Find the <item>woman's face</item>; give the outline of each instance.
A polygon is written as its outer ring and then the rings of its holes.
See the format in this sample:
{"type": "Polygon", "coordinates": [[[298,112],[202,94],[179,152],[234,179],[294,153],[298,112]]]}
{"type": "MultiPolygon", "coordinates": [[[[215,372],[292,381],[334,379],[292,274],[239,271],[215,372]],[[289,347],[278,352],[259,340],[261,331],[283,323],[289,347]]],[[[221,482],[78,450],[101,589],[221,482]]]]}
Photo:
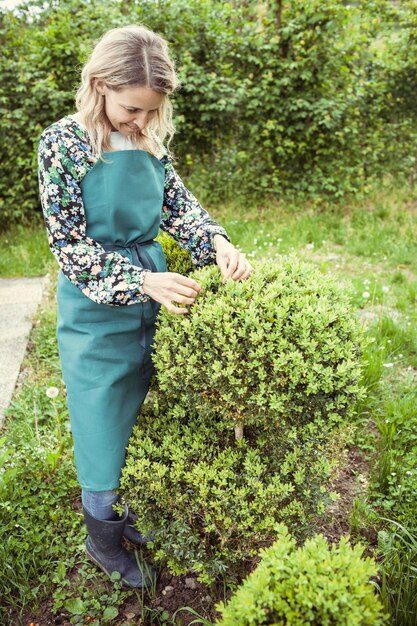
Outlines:
{"type": "Polygon", "coordinates": [[[165,95],[146,87],[129,87],[117,92],[110,89],[99,81],[95,84],[100,94],[104,94],[105,104],[105,113],[110,122],[112,127],[112,131],[120,131],[124,136],[135,135],[140,136],[142,131],[146,132],[146,126],[152,117],[156,115],[156,111],[163,101],[165,95]]]}

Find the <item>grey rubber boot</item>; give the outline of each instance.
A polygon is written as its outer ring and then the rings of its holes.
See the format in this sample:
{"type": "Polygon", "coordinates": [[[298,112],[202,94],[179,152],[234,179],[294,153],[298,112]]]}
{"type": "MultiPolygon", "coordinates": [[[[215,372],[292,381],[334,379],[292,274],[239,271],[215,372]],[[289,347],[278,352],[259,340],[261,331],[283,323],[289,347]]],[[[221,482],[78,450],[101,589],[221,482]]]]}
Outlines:
{"type": "Polygon", "coordinates": [[[85,544],[86,555],[110,577],[113,571],[119,572],[123,583],[129,587],[150,589],[157,578],[156,571],[146,563],[138,565],[135,555],[124,548],[121,544],[123,534],[128,518],[128,508],[125,504],[124,516],[119,520],[103,520],[95,518],[83,505],[83,514],[88,533],[85,544]]]}

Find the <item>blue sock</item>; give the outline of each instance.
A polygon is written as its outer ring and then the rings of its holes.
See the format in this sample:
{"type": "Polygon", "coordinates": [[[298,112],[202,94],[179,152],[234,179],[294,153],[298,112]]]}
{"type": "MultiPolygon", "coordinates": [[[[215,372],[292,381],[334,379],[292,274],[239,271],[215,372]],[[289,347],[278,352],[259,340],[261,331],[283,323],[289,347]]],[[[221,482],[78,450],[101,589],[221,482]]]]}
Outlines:
{"type": "Polygon", "coordinates": [[[98,519],[107,520],[117,520],[122,518],[113,510],[112,505],[118,501],[119,495],[115,490],[93,491],[89,491],[82,489],[81,495],[82,503],[83,505],[92,516],[98,519]]]}

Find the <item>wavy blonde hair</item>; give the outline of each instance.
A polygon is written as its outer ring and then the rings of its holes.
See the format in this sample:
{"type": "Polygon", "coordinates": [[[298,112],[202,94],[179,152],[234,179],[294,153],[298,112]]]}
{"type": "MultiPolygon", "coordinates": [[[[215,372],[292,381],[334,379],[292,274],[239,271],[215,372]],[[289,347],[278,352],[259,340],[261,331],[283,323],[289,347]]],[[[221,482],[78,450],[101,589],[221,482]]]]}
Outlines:
{"type": "Polygon", "coordinates": [[[141,24],[132,24],[107,30],[95,45],[81,72],[81,83],[76,92],[75,105],[87,130],[95,156],[104,162],[103,150],[111,150],[110,139],[111,126],[104,110],[104,99],[95,86],[95,81],[101,79],[109,89],[116,91],[129,87],[146,87],[166,95],[161,104],[146,126],[145,136],[137,136],[134,132],[130,137],[137,148],[145,150],[158,157],[167,154],[174,157],[169,147],[175,132],[172,120],[173,107],[168,95],[181,86],[175,70],[175,65],[169,54],[168,43],[164,38],[141,24]],[[167,147],[163,143],[168,135],[167,147]]]}

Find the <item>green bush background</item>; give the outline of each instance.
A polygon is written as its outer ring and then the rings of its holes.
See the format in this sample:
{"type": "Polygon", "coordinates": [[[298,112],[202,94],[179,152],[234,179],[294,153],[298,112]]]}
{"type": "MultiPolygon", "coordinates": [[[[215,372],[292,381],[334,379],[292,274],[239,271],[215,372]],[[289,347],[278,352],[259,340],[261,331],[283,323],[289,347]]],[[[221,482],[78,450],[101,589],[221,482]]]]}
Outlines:
{"type": "Polygon", "coordinates": [[[331,0],[285,0],[278,20],[274,2],[231,3],[218,0],[161,0],[157,3],[124,3],[119,0],[98,1],[58,0],[45,9],[42,0],[26,2],[14,11],[1,10],[0,152],[3,166],[0,193],[0,225],[39,218],[40,208],[36,175],[36,149],[43,128],[74,110],[74,97],[83,64],[93,44],[107,29],[131,23],[143,23],[168,39],[183,87],[173,96],[177,134],[173,148],[181,161],[181,175],[193,174],[189,181],[203,203],[239,197],[249,202],[262,192],[264,200],[285,194],[336,198],[367,191],[375,181],[395,175],[414,181],[417,139],[416,116],[417,4],[411,1],[392,3],[387,0],[358,1],[351,5],[331,0]]]}

